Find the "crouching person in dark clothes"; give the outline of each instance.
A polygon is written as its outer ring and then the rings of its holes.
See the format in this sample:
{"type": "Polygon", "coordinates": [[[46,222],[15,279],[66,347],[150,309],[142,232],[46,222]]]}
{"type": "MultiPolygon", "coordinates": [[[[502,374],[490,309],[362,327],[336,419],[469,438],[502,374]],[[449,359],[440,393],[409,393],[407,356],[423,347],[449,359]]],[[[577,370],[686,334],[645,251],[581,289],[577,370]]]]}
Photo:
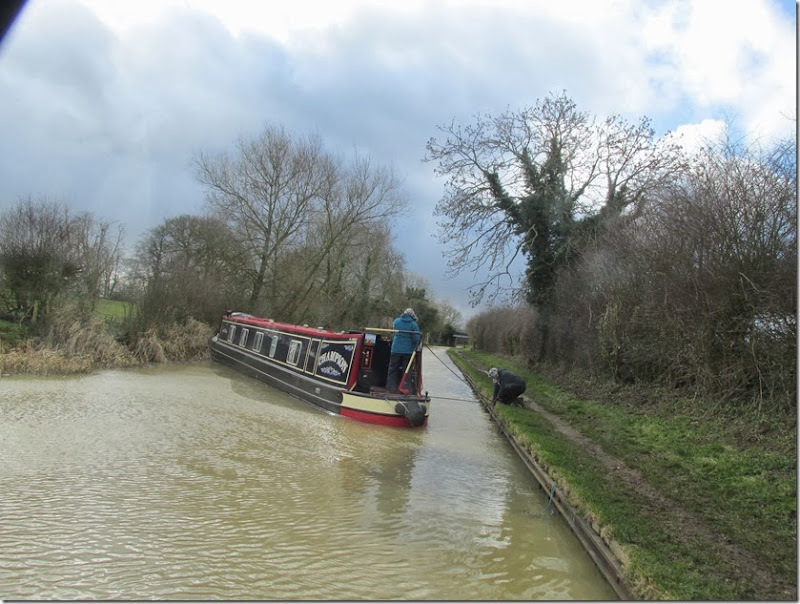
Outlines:
{"type": "Polygon", "coordinates": [[[488,375],[493,381],[495,385],[493,396],[491,403],[494,406],[497,400],[504,404],[523,406],[522,400],[518,398],[526,391],[526,383],[522,378],[506,370],[495,368],[494,367],[489,370],[488,375]]]}

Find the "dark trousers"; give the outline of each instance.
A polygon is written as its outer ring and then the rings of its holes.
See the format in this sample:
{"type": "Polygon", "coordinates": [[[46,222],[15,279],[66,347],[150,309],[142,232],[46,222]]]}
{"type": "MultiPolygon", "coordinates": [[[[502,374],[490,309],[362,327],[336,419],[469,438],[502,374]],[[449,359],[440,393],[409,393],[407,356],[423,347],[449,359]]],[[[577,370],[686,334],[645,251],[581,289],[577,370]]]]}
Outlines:
{"type": "Polygon", "coordinates": [[[521,395],[523,394],[526,389],[526,385],[522,384],[512,384],[502,388],[498,394],[498,400],[504,404],[510,404],[521,395]]]}
{"type": "Polygon", "coordinates": [[[390,358],[387,375],[386,388],[389,391],[397,391],[399,382],[411,358],[412,354],[391,353],[390,358]]]}

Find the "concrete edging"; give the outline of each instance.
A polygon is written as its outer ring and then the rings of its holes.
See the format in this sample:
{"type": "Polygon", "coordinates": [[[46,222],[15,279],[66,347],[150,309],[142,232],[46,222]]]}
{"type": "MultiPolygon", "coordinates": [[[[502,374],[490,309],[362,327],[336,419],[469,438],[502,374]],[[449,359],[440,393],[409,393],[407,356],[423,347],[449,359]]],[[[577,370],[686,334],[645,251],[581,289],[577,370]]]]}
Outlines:
{"type": "Polygon", "coordinates": [[[459,367],[467,382],[491,416],[494,422],[512,446],[545,492],[551,493],[551,499],[555,507],[566,521],[611,587],[622,600],[635,600],[632,590],[624,575],[621,563],[608,545],[584,517],[579,516],[575,509],[564,499],[556,483],[521,444],[513,436],[498,417],[489,401],[484,397],[470,375],[459,367]]]}

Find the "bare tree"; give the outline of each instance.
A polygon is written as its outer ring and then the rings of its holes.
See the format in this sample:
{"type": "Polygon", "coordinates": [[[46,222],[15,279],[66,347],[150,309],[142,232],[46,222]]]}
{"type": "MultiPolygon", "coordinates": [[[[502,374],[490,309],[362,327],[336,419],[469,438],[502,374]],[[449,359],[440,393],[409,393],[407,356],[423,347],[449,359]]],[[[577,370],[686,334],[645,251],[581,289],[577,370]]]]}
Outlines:
{"type": "Polygon", "coordinates": [[[69,280],[77,274],[78,266],[74,259],[69,246],[69,236],[70,220],[69,211],[65,203],[44,200],[36,202],[29,198],[23,200],[0,217],[0,257],[7,300],[12,310],[35,323],[40,313],[46,314],[55,298],[64,292],[69,280]]]}
{"type": "MultiPolygon", "coordinates": [[[[370,158],[357,157],[349,164],[325,152],[318,137],[295,138],[281,128],[269,127],[255,139],[238,141],[234,154],[212,158],[202,155],[196,161],[200,181],[208,188],[208,203],[214,213],[228,222],[247,251],[246,262],[250,277],[249,308],[292,320],[312,320],[306,314],[314,305],[313,300],[320,297],[331,304],[343,296],[345,285],[352,292],[352,281],[365,267],[363,253],[356,254],[356,242],[363,242],[367,233],[374,232],[403,211],[406,205],[400,182],[391,169],[375,165],[370,158]]],[[[388,244],[390,239],[378,239],[388,244]]]]}
{"type": "Polygon", "coordinates": [[[279,254],[297,243],[308,223],[308,216],[312,214],[322,200],[328,197],[336,181],[335,165],[324,151],[318,137],[294,138],[282,128],[268,127],[257,138],[237,140],[233,154],[223,154],[213,158],[201,153],[195,163],[199,180],[207,189],[207,201],[213,212],[230,223],[250,256],[250,307],[255,309],[264,292],[267,309],[274,310],[276,292],[280,291],[278,276],[275,272],[279,254]]]}
{"type": "Polygon", "coordinates": [[[70,294],[79,301],[78,307],[85,312],[93,310],[104,284],[109,280],[118,263],[122,238],[121,226],[115,233],[112,224],[98,219],[88,213],[73,217],[66,202],[45,200],[33,201],[29,196],[0,216],[0,268],[4,285],[3,293],[7,306],[21,317],[35,322],[50,311],[54,302],[62,296],[70,294]]]}
{"type": "Polygon", "coordinates": [[[286,290],[294,293],[297,304],[288,308],[281,317],[288,320],[306,322],[342,329],[371,324],[382,326],[386,317],[394,313],[401,304],[405,279],[403,258],[392,248],[390,231],[386,225],[372,224],[355,231],[347,241],[331,249],[321,266],[317,267],[313,277],[307,277],[313,272],[310,263],[316,264],[317,246],[311,243],[308,250],[299,250],[287,259],[281,273],[286,275],[286,290]]]}
{"type": "Polygon", "coordinates": [[[302,308],[310,296],[321,296],[330,303],[347,291],[360,290],[362,286],[352,284],[353,279],[359,281],[372,278],[377,268],[376,255],[380,255],[377,244],[391,246],[391,238],[380,235],[387,231],[387,225],[405,210],[406,205],[401,193],[400,183],[391,169],[374,166],[370,158],[357,157],[350,165],[337,164],[340,177],[328,196],[308,218],[307,236],[303,248],[303,260],[294,264],[291,271],[300,285],[300,289],[287,296],[277,313],[284,317],[292,309],[302,308]]]}
{"type": "Polygon", "coordinates": [[[168,219],[153,229],[137,244],[135,254],[129,263],[131,277],[138,291],[140,316],[146,325],[162,325],[176,321],[182,322],[191,317],[208,322],[214,322],[226,308],[240,305],[246,295],[241,283],[239,268],[243,251],[227,224],[212,217],[182,215],[168,219]]]}
{"type": "Polygon", "coordinates": [[[439,311],[439,314],[444,325],[449,325],[455,328],[461,328],[463,320],[461,314],[448,300],[437,300],[435,304],[439,311]]]}
{"type": "Polygon", "coordinates": [[[486,279],[474,287],[475,301],[521,287],[514,272],[515,260],[522,255],[528,267],[524,285],[531,302],[547,307],[558,271],[575,255],[584,240],[622,217],[638,215],[647,197],[665,183],[683,164],[676,146],[654,140],[654,133],[646,118],[632,126],[616,115],[599,124],[576,107],[564,94],[547,98],[530,108],[495,116],[478,116],[473,124],[464,127],[453,124],[439,128],[445,140],[430,139],[425,160],[438,162],[436,173],[447,178],[444,196],[435,209],[442,218],[442,241],[451,244],[450,265],[454,272],[470,269],[484,272],[486,279]]]}
{"type": "Polygon", "coordinates": [[[80,266],[80,294],[77,305],[88,312],[93,311],[99,298],[110,294],[112,285],[116,278],[121,259],[124,230],[122,226],[99,220],[89,213],[85,213],[74,218],[72,226],[72,236],[76,259],[80,266]]]}

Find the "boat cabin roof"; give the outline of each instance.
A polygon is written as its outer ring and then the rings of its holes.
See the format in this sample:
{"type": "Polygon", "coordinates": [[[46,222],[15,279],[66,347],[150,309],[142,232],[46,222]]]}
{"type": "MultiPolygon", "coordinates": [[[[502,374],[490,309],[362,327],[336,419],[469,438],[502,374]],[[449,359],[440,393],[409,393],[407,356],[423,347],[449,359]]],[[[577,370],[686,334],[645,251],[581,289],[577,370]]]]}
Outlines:
{"type": "Polygon", "coordinates": [[[277,322],[273,320],[257,317],[243,313],[233,313],[226,316],[225,319],[242,324],[289,332],[315,337],[324,337],[328,339],[350,339],[363,337],[363,332],[359,331],[341,332],[337,332],[318,327],[310,327],[306,325],[302,326],[277,322]]]}

